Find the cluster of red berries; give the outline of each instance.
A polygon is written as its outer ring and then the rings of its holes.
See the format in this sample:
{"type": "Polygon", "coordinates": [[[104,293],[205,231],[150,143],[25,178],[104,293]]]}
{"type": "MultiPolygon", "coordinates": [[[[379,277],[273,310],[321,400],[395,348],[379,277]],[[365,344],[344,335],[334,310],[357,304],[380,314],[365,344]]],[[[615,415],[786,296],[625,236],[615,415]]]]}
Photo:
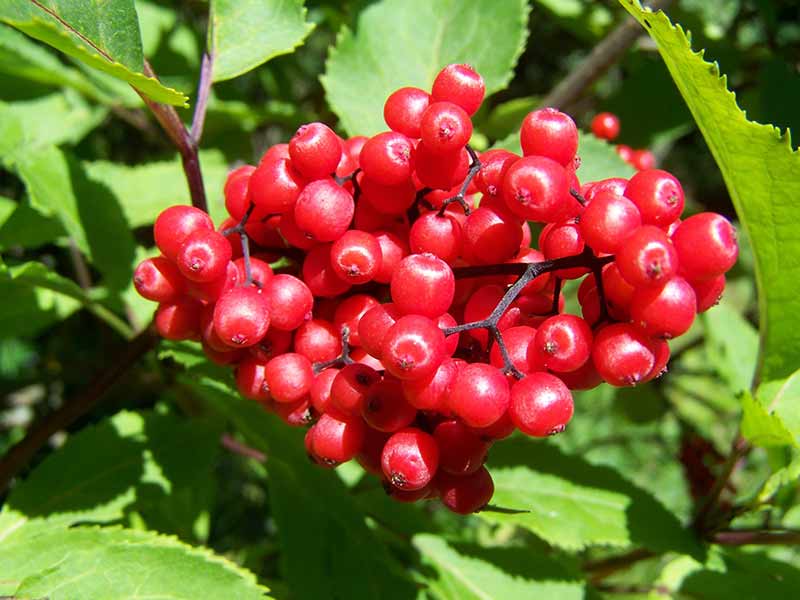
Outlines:
{"type": "Polygon", "coordinates": [[[478,156],[469,145],[472,117],[484,99],[484,80],[467,65],[449,65],[438,74],[430,92],[404,87],[389,95],[383,112],[390,132],[343,140],[321,122],[302,126],[288,143],[270,147],[257,166],[243,166],[230,173],[224,191],[229,218],[216,231],[207,214],[189,206],[173,206],[160,213],[153,230],[161,256],[141,262],[134,275],[139,294],[159,303],[154,324],[165,339],[198,339],[212,362],[234,365],[237,388],[291,425],[310,425],[305,440],[309,457],[324,467],[354,459],[383,479],[388,492],[402,502],[437,496],[452,511],[469,514],[490,502],[494,484],[483,462],[492,443],[518,430],[535,437],[562,432],[573,414],[572,389],[590,389],[605,380],[613,385],[636,385],[662,373],[670,356],[666,339],[685,333],[696,315],[717,302],[738,252],[734,229],[724,217],[707,212],[679,221],[685,200],[679,181],[662,170],[645,170],[630,178],[578,183],[578,132],[571,117],[554,109],[535,110],[525,118],[520,132],[523,155],[492,149],[478,156]],[[579,279],[583,317],[563,313],[562,281],[579,279]],[[533,249],[529,221],[545,224],[533,249]]]}
{"type": "MultiPolygon", "coordinates": [[[[655,155],[649,149],[636,149],[624,144],[617,144],[616,151],[621,158],[635,169],[640,171],[655,168],[655,155]]],[[[595,137],[609,141],[613,141],[618,137],[621,127],[619,118],[611,112],[604,112],[596,114],[591,123],[591,129],[595,137]]]]}

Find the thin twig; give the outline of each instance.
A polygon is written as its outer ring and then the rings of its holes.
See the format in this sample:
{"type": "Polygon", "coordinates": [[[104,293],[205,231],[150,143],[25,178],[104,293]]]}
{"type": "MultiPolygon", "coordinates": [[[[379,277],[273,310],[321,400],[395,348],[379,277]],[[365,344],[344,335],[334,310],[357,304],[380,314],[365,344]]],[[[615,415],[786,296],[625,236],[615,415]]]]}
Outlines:
{"type": "MultiPolygon", "coordinates": [[[[578,100],[591,84],[603,75],[628,49],[642,34],[641,25],[632,17],[626,17],[623,22],[607,35],[600,43],[596,45],[583,61],[555,86],[547,96],[541,102],[542,106],[558,108],[566,108],[578,100]]],[[[670,4],[672,0],[654,0],[648,4],[653,11],[664,9],[670,4]]]]}
{"type": "Polygon", "coordinates": [[[202,136],[210,92],[213,80],[213,75],[214,55],[207,52],[203,54],[197,96],[191,129],[191,137],[195,147],[198,147],[202,136]]]}
{"type": "Polygon", "coordinates": [[[85,291],[91,289],[91,279],[89,270],[83,256],[78,248],[74,238],[70,237],[68,243],[69,253],[76,279],[81,288],[85,291]]]}
{"type": "Polygon", "coordinates": [[[86,389],[80,394],[70,399],[62,406],[32,426],[23,439],[9,449],[0,461],[0,494],[6,490],[15,476],[26,467],[41,448],[45,446],[50,438],[56,433],[68,427],[94,407],[104,396],[107,391],[118,381],[151,349],[155,346],[158,338],[153,329],[148,327],[127,344],[122,354],[109,362],[109,366],[98,374],[86,389]]]}
{"type": "Polygon", "coordinates": [[[713,533],[708,536],[709,541],[717,544],[734,546],[751,545],[800,545],[800,531],[784,529],[777,530],[763,529],[741,529],[739,530],[724,530],[713,533]]]}
{"type": "Polygon", "coordinates": [[[709,528],[710,519],[713,515],[718,504],[719,499],[722,493],[728,486],[731,477],[739,460],[747,454],[751,448],[741,434],[738,433],[731,447],[731,451],[726,461],[723,465],[722,470],[709,493],[704,499],[697,509],[693,522],[693,528],[698,532],[702,534],[709,528]]]}
{"type": "Polygon", "coordinates": [[[226,433],[221,436],[220,444],[225,448],[231,452],[245,457],[250,458],[262,463],[266,462],[267,459],[265,454],[258,450],[244,444],[235,439],[232,435],[226,433]]]}

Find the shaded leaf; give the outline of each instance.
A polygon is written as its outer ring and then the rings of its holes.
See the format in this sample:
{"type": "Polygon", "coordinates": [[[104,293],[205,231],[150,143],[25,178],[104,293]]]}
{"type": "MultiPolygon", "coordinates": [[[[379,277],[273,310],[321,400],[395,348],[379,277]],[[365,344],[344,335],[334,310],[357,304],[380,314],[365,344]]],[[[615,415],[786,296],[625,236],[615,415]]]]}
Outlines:
{"type": "Polygon", "coordinates": [[[550,598],[583,600],[585,591],[584,583],[579,575],[557,560],[520,547],[497,547],[487,548],[472,544],[449,543],[440,537],[427,534],[420,534],[413,537],[413,545],[422,555],[423,563],[433,569],[434,573],[425,578],[428,588],[441,600],[504,600],[512,598],[550,598]]]}
{"type": "Polygon", "coordinates": [[[551,444],[516,438],[497,445],[493,448],[488,465],[495,483],[495,493],[491,504],[505,508],[530,511],[525,513],[507,514],[496,512],[478,513],[485,519],[494,522],[511,523],[528,529],[552,545],[569,550],[581,549],[591,545],[625,546],[639,545],[661,552],[669,550],[687,553],[701,553],[701,546],[690,531],[683,527],[679,521],[646,491],[632,484],[611,468],[591,465],[579,457],[567,455],[551,444]]]}
{"type": "Polygon", "coordinates": [[[511,79],[514,67],[523,49],[527,34],[528,6],[526,0],[515,0],[499,3],[492,0],[384,0],[361,11],[355,33],[346,28],[339,33],[336,45],[330,52],[322,80],[330,106],[339,117],[345,130],[351,135],[370,135],[388,129],[383,120],[383,105],[388,95],[401,86],[414,86],[429,90],[438,71],[449,63],[469,63],[484,77],[488,95],[503,89],[511,79]]]}
{"type": "Polygon", "coordinates": [[[788,465],[778,470],[768,478],[757,495],[756,500],[759,504],[767,502],[783,487],[789,485],[795,485],[800,477],[800,454],[797,454],[788,465]]]}
{"type": "Polygon", "coordinates": [[[705,346],[709,360],[719,374],[729,385],[733,392],[748,390],[751,385],[758,358],[758,334],[754,327],[737,311],[724,300],[712,310],[702,314],[702,320],[706,342],[705,346]]]}
{"type": "Polygon", "coordinates": [[[795,438],[800,438],[800,369],[785,379],[762,383],[756,391],[756,397],[762,406],[768,407],[770,412],[778,416],[782,422],[795,438]]]}
{"type": "Polygon", "coordinates": [[[765,447],[789,445],[797,445],[795,438],[778,415],[768,412],[768,409],[748,392],[744,392],[742,396],[742,404],[743,412],[741,428],[742,435],[752,444],[765,447]]]}
{"type": "Polygon", "coordinates": [[[764,381],[786,378],[800,363],[800,299],[794,287],[800,275],[800,242],[796,234],[800,221],[795,200],[800,194],[800,154],[792,149],[788,134],[784,136],[774,127],[749,121],[737,105],[734,94],[727,89],[725,76],[720,76],[718,65],[705,62],[702,53],[693,52],[687,36],[679,26],[673,26],[665,14],[645,11],[637,0],[620,0],[624,7],[641,23],[656,42],[660,52],[721,170],[740,220],[746,229],[755,254],[762,344],[757,377],[764,381]]]}
{"type": "Polygon", "coordinates": [[[258,584],[252,574],[203,548],[193,548],[172,538],[149,532],[109,528],[84,527],[65,529],[49,526],[24,535],[22,530],[17,536],[5,541],[0,550],[0,562],[4,568],[0,591],[28,598],[46,597],[52,600],[72,600],[76,598],[113,598],[117,600],[131,600],[145,598],[169,598],[174,600],[208,598],[266,599],[268,590],[258,584]]]}
{"type": "Polygon", "coordinates": [[[301,44],[315,26],[306,21],[306,10],[302,0],[212,0],[210,22],[210,46],[215,57],[213,76],[213,81],[221,81],[237,77],[277,56],[290,53],[301,44]]]}

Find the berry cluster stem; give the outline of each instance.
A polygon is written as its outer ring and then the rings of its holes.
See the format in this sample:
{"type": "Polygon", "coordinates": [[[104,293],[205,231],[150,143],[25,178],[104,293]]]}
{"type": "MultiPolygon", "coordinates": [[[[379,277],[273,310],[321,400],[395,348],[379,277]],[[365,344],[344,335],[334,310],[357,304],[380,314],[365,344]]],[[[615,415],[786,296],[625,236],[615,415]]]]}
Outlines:
{"type": "Polygon", "coordinates": [[[468,173],[461,186],[458,193],[454,196],[445,200],[442,205],[438,213],[440,217],[444,216],[446,208],[449,204],[456,202],[462,207],[464,214],[468,216],[471,211],[469,206],[466,201],[466,193],[469,186],[482,167],[482,165],[474,149],[468,143],[465,148],[469,154],[471,162],[468,173]]]}
{"type": "MultiPolygon", "coordinates": [[[[505,373],[514,375],[518,380],[524,376],[513,364],[498,326],[499,320],[508,308],[520,294],[526,285],[542,274],[568,268],[583,267],[590,268],[598,280],[603,266],[613,261],[614,256],[596,257],[588,247],[581,254],[572,256],[526,264],[518,263],[467,267],[454,269],[454,276],[462,278],[504,274],[519,274],[517,281],[508,289],[503,297],[487,318],[442,329],[446,336],[475,329],[486,328],[497,344],[503,358],[505,373]]],[[[554,295],[554,308],[557,313],[561,282],[557,277],[554,295]]],[[[605,298],[601,294],[601,303],[605,307],[605,298]]]]}
{"type": "Polygon", "coordinates": [[[349,328],[347,326],[343,326],[341,331],[342,351],[338,357],[327,361],[315,363],[311,366],[315,375],[316,375],[328,368],[338,366],[343,366],[353,364],[353,360],[350,356],[351,347],[349,342],[350,334],[349,328]]]}
{"type": "Polygon", "coordinates": [[[251,202],[248,207],[240,222],[233,227],[224,230],[222,234],[226,236],[236,233],[238,233],[240,237],[246,277],[245,280],[245,287],[253,284],[250,256],[249,239],[244,227],[247,223],[255,208],[255,204],[251,202]]]}

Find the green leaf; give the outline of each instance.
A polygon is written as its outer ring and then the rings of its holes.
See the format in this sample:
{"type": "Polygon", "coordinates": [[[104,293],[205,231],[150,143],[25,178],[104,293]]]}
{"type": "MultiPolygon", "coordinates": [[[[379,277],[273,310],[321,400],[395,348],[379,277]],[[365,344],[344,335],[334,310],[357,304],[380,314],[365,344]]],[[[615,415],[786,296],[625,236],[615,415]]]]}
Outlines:
{"type": "Polygon", "coordinates": [[[211,505],[214,496],[209,475],[219,451],[220,425],[208,421],[181,419],[174,416],[152,413],[122,412],[96,426],[86,428],[70,438],[62,448],[52,454],[25,480],[12,491],[0,514],[0,540],[7,539],[31,521],[45,519],[49,527],[65,527],[78,523],[107,523],[121,520],[133,510],[141,515],[147,523],[160,525],[160,531],[168,531],[189,539],[193,537],[193,525],[211,505]]]}
{"type": "Polygon", "coordinates": [[[4,219],[0,219],[0,249],[4,250],[16,246],[24,248],[36,248],[49,243],[55,243],[66,236],[64,229],[58,220],[52,217],[46,217],[31,207],[29,201],[26,199],[18,203],[11,202],[12,213],[4,219]]]}
{"type": "Polygon", "coordinates": [[[115,528],[82,527],[71,529],[46,527],[27,535],[18,535],[4,543],[0,549],[0,562],[3,566],[3,580],[0,589],[15,596],[56,600],[72,600],[76,598],[113,598],[117,600],[132,600],[146,598],[167,598],[175,600],[195,600],[199,598],[233,598],[245,600],[265,599],[268,590],[258,584],[252,574],[203,548],[194,548],[171,538],[153,533],[115,528]]]}
{"type": "Polygon", "coordinates": [[[497,547],[487,548],[472,544],[449,543],[440,537],[427,534],[420,534],[413,537],[413,545],[421,554],[425,565],[433,569],[434,573],[426,578],[427,587],[439,600],[504,600],[516,598],[550,598],[583,600],[585,594],[584,583],[578,575],[553,558],[519,547],[497,547]]]}
{"type": "Polygon", "coordinates": [[[778,417],[795,438],[800,438],[800,369],[786,379],[767,382],[760,385],[756,392],[756,398],[761,405],[767,407],[769,411],[778,417]]]}
{"type": "Polygon", "coordinates": [[[27,150],[33,150],[49,145],[76,144],[101,123],[108,112],[103,108],[89,105],[79,94],[72,93],[56,93],[33,100],[8,103],[0,102],[0,157],[13,162],[14,155],[27,150]]]}
{"type": "Polygon", "coordinates": [[[706,342],[705,346],[708,357],[718,373],[730,386],[732,390],[736,393],[750,388],[758,359],[758,334],[754,327],[736,310],[724,300],[719,305],[701,316],[706,342]]]}
{"type": "Polygon", "coordinates": [[[228,80],[243,74],[280,55],[290,53],[301,44],[315,26],[306,21],[306,11],[302,0],[212,0],[211,5],[209,44],[215,58],[213,76],[214,81],[228,80]]]}
{"type": "Polygon", "coordinates": [[[770,476],[759,491],[756,497],[756,503],[761,504],[768,502],[782,488],[789,485],[795,485],[800,477],[800,454],[797,454],[788,465],[778,470],[770,476]]]}
{"type": "Polygon", "coordinates": [[[135,8],[132,0],[123,0],[116,2],[97,2],[93,0],[50,0],[45,2],[48,10],[44,9],[42,3],[25,0],[5,0],[0,7],[0,20],[78,60],[130,84],[155,101],[180,106],[186,105],[188,99],[184,94],[163,85],[155,78],[145,76],[141,71],[143,64],[141,42],[135,8]]]}
{"type": "Polygon", "coordinates": [[[322,81],[330,106],[339,117],[345,130],[351,135],[371,135],[388,129],[383,120],[383,105],[388,95],[401,86],[414,86],[429,90],[438,71],[449,63],[469,63],[484,77],[488,96],[503,89],[513,77],[513,69],[525,45],[529,8],[526,0],[513,0],[499,3],[492,0],[382,0],[361,12],[355,34],[346,27],[340,32],[335,48],[331,49],[322,81]]]}
{"type": "Polygon", "coordinates": [[[176,25],[178,17],[177,13],[173,10],[145,0],[136,0],[136,9],[138,16],[142,40],[142,48],[144,56],[151,56],[155,54],[164,35],[166,34],[176,25]]]}
{"type": "Polygon", "coordinates": [[[232,422],[252,445],[266,453],[270,495],[274,518],[277,525],[287,578],[294,598],[320,600],[330,598],[369,598],[406,599],[414,596],[413,585],[404,576],[399,565],[367,527],[358,506],[336,474],[313,465],[306,456],[303,441],[303,432],[289,427],[265,411],[258,403],[246,400],[224,383],[202,376],[198,372],[183,375],[180,380],[192,389],[215,410],[232,422]]]}
{"type": "MultiPolygon", "coordinates": [[[[47,324],[47,317],[55,307],[54,321],[64,318],[82,305],[127,339],[133,336],[129,326],[112,312],[94,300],[74,282],[48,269],[43,264],[36,262],[29,262],[8,268],[0,262],[0,286],[11,288],[11,299],[3,298],[4,303],[8,303],[8,319],[19,319],[21,314],[31,314],[31,312],[43,312],[47,324]],[[34,297],[36,302],[20,303],[19,297],[34,297]]],[[[18,326],[10,323],[7,332],[16,331],[18,326]]],[[[26,328],[28,323],[23,323],[21,327],[26,328]]],[[[34,325],[38,321],[34,318],[34,325]]]]}
{"type": "MultiPolygon", "coordinates": [[[[636,171],[618,156],[613,145],[590,134],[579,132],[579,141],[578,154],[581,160],[580,166],[577,172],[579,179],[583,183],[615,177],[630,178],[636,171]]],[[[503,148],[518,154],[522,153],[519,138],[519,129],[502,140],[496,143],[492,148],[503,148]]]]}
{"type": "Polygon", "coordinates": [[[795,438],[778,415],[769,412],[765,406],[753,397],[749,392],[745,391],[742,396],[742,404],[743,412],[741,428],[742,435],[752,444],[764,447],[791,445],[797,445],[795,438]]]}
{"type": "Polygon", "coordinates": [[[119,203],[108,188],[89,179],[81,165],[54,146],[49,146],[37,150],[24,152],[16,157],[15,166],[28,191],[32,207],[47,215],[57,217],[77,246],[104,275],[104,283],[111,289],[124,289],[130,280],[135,247],[134,239],[119,203]]]}
{"type": "Polygon", "coordinates": [[[762,343],[757,378],[766,381],[785,378],[800,364],[800,298],[795,289],[800,273],[800,242],[797,236],[800,218],[796,208],[796,199],[800,194],[800,153],[792,150],[788,134],[784,136],[774,127],[749,121],[737,105],[734,94],[726,89],[726,77],[720,77],[718,65],[705,62],[702,53],[693,52],[684,30],[671,24],[666,14],[644,11],[637,0],[620,0],[626,9],[641,22],[656,42],[666,64],[719,165],[739,217],[746,230],[754,251],[759,299],[761,338],[762,343]]]}
{"type": "Polygon", "coordinates": [[[92,98],[103,99],[104,95],[88,78],[79,71],[65,65],[54,55],[42,47],[27,36],[6,25],[0,23],[0,72],[43,84],[56,87],[68,86],[92,98]]]}
{"type": "MultiPolygon", "coordinates": [[[[121,207],[130,226],[135,228],[152,224],[159,213],[171,205],[189,202],[190,197],[186,180],[179,158],[174,160],[154,162],[131,166],[106,161],[86,162],[82,164],[89,180],[110,190],[121,207]]],[[[215,223],[219,223],[227,216],[222,193],[228,167],[223,155],[216,150],[200,151],[200,161],[208,199],[210,213],[215,223]]]]}
{"type": "Polygon", "coordinates": [[[495,445],[490,456],[489,469],[495,482],[495,494],[491,503],[500,508],[527,511],[519,514],[505,514],[494,512],[482,512],[478,515],[492,522],[511,523],[528,529],[552,545],[569,550],[578,550],[591,545],[626,546],[643,546],[658,552],[675,551],[691,554],[700,553],[700,544],[678,519],[649,494],[626,480],[617,472],[607,467],[594,466],[579,457],[567,455],[551,444],[517,438],[495,445]]]}

